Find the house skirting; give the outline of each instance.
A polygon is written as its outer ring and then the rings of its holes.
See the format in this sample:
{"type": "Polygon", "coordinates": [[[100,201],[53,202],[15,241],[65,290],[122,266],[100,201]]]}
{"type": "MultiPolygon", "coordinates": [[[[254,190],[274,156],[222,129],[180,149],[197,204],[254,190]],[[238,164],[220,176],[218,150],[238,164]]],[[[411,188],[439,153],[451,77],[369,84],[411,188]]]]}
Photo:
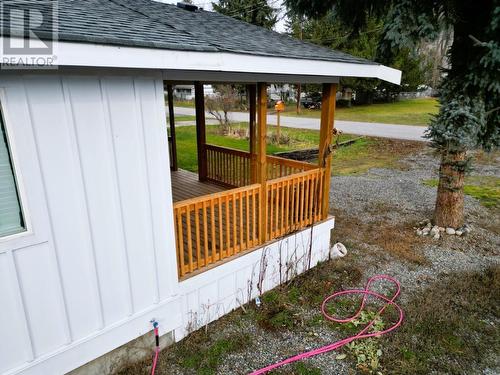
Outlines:
{"type": "Polygon", "coordinates": [[[182,322],[182,326],[175,329],[175,340],[179,341],[187,335],[250,301],[261,294],[289,280],[330,257],[330,235],[334,225],[334,217],[328,219],[266,245],[247,254],[238,257],[216,267],[191,277],[179,283],[182,322]]]}

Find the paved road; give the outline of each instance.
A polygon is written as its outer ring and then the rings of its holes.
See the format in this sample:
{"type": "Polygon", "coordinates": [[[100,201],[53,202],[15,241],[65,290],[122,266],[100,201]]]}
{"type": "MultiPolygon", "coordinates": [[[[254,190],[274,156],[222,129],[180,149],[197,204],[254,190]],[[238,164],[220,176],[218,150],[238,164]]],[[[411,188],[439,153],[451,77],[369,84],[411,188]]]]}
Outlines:
{"type": "MultiPolygon", "coordinates": [[[[407,140],[426,141],[423,137],[426,128],[422,126],[415,126],[391,124],[373,123],[363,122],[345,121],[335,120],[335,126],[346,134],[353,134],[407,140]]],[[[281,125],[287,127],[305,129],[314,129],[319,130],[320,126],[320,120],[315,118],[281,116],[281,125]]],[[[230,118],[234,121],[248,121],[248,113],[236,112],[230,112],[230,118]]],[[[175,114],[182,115],[195,115],[195,108],[175,107],[175,114]]],[[[277,115],[267,115],[268,124],[276,124],[277,119],[277,115]]],[[[213,118],[210,114],[206,113],[207,118],[213,118]]]]}

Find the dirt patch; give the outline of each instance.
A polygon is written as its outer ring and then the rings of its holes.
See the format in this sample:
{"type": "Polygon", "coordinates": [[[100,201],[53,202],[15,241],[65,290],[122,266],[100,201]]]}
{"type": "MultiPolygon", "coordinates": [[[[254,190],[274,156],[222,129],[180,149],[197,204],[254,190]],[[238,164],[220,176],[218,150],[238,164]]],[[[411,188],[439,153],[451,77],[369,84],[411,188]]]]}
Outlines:
{"type": "Polygon", "coordinates": [[[403,327],[395,334],[382,339],[384,350],[383,365],[386,372],[392,374],[427,374],[431,371],[438,373],[461,374],[484,373],[479,369],[492,368],[499,365],[498,353],[500,352],[500,328],[499,324],[500,314],[500,267],[495,266],[481,272],[455,273],[447,276],[415,295],[404,307],[406,315],[403,327]]]}
{"type": "Polygon", "coordinates": [[[421,250],[422,245],[431,242],[426,238],[420,237],[416,237],[414,231],[412,223],[401,223],[399,227],[387,221],[363,222],[361,218],[352,217],[345,213],[340,213],[337,217],[335,232],[335,238],[340,242],[346,242],[352,245],[366,244],[376,246],[388,254],[403,261],[408,261],[414,264],[421,265],[427,264],[429,262],[421,250]]]}
{"type": "MultiPolygon", "coordinates": [[[[428,147],[426,143],[413,141],[401,141],[384,138],[374,138],[370,137],[357,140],[352,144],[346,147],[342,147],[335,151],[332,161],[332,171],[334,175],[350,175],[363,173],[367,171],[371,168],[392,168],[403,169],[410,168],[407,164],[399,162],[402,157],[412,153],[420,152],[428,147]]],[[[341,135],[340,141],[343,140],[341,135]]]]}

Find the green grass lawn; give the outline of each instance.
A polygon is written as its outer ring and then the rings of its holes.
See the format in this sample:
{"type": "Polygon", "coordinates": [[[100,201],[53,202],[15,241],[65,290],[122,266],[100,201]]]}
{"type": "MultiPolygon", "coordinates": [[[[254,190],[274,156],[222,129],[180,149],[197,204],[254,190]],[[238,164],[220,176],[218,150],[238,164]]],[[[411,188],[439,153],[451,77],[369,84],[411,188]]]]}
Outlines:
{"type": "MultiPolygon", "coordinates": [[[[492,176],[469,176],[465,178],[464,193],[479,200],[482,205],[486,207],[500,207],[500,178],[492,176]]],[[[438,179],[430,179],[423,181],[424,185],[434,187],[438,186],[438,179]]]]}
{"type": "Polygon", "coordinates": [[[194,100],[178,100],[174,99],[174,106],[179,107],[190,107],[194,108],[195,105],[194,100]]]}
{"type": "MultiPolygon", "coordinates": [[[[349,108],[343,107],[336,108],[335,119],[349,121],[372,122],[393,124],[414,125],[418,125],[423,126],[428,125],[432,115],[438,113],[438,101],[433,98],[422,98],[416,99],[401,100],[397,102],[354,106],[349,108]]],[[[295,105],[288,105],[282,116],[319,118],[322,110],[315,110],[301,109],[300,115],[297,115],[295,105]]],[[[193,101],[176,101],[174,105],[184,107],[194,107],[193,101]]],[[[268,112],[275,112],[272,108],[268,112]]]]}
{"type": "MultiPolygon", "coordinates": [[[[424,98],[420,99],[403,100],[392,103],[386,103],[354,106],[349,108],[336,108],[335,120],[388,123],[391,124],[416,125],[428,125],[431,115],[438,113],[438,103],[436,99],[432,98],[424,98]]],[[[300,115],[297,115],[295,106],[289,106],[283,114],[286,116],[294,116],[320,118],[321,110],[314,110],[302,109],[300,115]]]]}
{"type": "MultiPolygon", "coordinates": [[[[175,115],[174,119],[175,119],[176,122],[185,121],[194,121],[196,120],[196,116],[192,115],[175,115]]],[[[168,121],[168,115],[167,117],[167,123],[168,121]]]]}
{"type": "MultiPolygon", "coordinates": [[[[398,141],[366,137],[358,139],[351,145],[338,148],[335,152],[332,163],[332,174],[337,175],[351,175],[366,172],[369,168],[380,167],[398,167],[398,159],[425,146],[421,142],[398,141]]],[[[197,171],[197,160],[196,131],[195,126],[185,126],[176,128],[178,162],[179,168],[195,172],[197,171]]],[[[319,131],[282,127],[282,134],[286,134],[290,139],[289,144],[283,145],[267,144],[267,153],[272,154],[282,151],[287,151],[319,147],[319,131]]],[[[207,143],[245,151],[249,150],[249,139],[222,135],[218,133],[218,126],[207,126],[207,143]]],[[[358,137],[348,134],[342,134],[339,140],[341,142],[358,137]]],[[[234,124],[233,129],[246,129],[248,125],[244,123],[234,124]]],[[[268,126],[269,133],[275,132],[275,126],[268,126]]]]}
{"type": "MultiPolygon", "coordinates": [[[[195,126],[184,126],[176,128],[177,152],[179,168],[185,169],[191,171],[197,171],[197,159],[196,130],[195,126]]],[[[319,143],[319,131],[313,130],[295,129],[282,127],[281,134],[287,134],[290,138],[290,143],[286,145],[267,144],[267,154],[273,154],[277,152],[317,147],[319,143]]],[[[218,131],[218,126],[206,126],[207,132],[206,131],[207,143],[216,145],[245,151],[249,151],[249,143],[248,139],[221,135],[218,131]]],[[[233,124],[233,129],[244,128],[248,128],[246,123],[233,124]]],[[[275,132],[275,126],[268,126],[269,133],[275,132]]],[[[347,139],[351,136],[343,136],[343,139],[347,139]]]]}

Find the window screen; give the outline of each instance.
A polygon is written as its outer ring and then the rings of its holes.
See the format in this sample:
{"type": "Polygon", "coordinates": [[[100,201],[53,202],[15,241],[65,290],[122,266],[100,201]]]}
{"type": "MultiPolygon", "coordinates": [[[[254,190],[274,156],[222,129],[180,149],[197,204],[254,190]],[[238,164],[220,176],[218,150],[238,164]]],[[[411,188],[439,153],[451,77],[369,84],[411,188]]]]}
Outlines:
{"type": "Polygon", "coordinates": [[[0,237],[1,237],[20,232],[24,230],[24,222],[22,212],[18,195],[14,173],[8,145],[7,136],[2,114],[0,111],[0,125],[1,129],[0,134],[0,237]]]}

